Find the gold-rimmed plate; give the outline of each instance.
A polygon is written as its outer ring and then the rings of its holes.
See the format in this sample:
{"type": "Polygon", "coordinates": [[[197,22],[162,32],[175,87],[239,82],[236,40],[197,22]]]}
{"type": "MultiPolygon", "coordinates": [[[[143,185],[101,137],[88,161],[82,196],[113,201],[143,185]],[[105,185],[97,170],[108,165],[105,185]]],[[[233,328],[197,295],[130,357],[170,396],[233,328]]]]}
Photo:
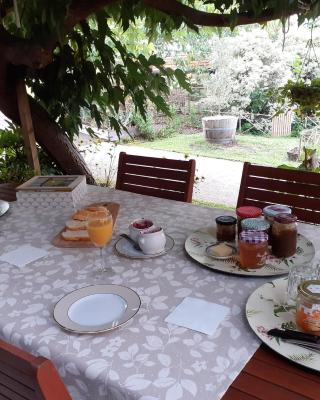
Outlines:
{"type": "Polygon", "coordinates": [[[54,309],[53,316],[56,322],[64,329],[76,333],[98,333],[114,329],[128,322],[138,311],[141,304],[141,300],[137,293],[128,287],[109,284],[102,284],[83,287],[68,294],[58,301],[54,309]]]}

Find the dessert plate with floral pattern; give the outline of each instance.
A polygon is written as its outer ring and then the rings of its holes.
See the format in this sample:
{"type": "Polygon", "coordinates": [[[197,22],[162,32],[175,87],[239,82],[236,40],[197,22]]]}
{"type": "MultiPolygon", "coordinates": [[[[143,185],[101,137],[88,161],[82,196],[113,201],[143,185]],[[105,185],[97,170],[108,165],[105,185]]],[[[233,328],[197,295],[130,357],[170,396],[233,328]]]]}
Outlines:
{"type": "MultiPolygon", "coordinates": [[[[298,233],[297,247],[297,251],[292,257],[284,258],[278,258],[272,255],[268,256],[266,264],[262,268],[256,269],[246,269],[241,267],[238,259],[238,255],[224,259],[215,259],[209,256],[206,251],[208,247],[216,243],[216,236],[215,229],[211,227],[206,227],[194,232],[185,240],[185,249],[189,256],[201,264],[211,269],[227,273],[239,275],[263,277],[268,276],[274,276],[287,274],[291,266],[297,265],[309,262],[312,260],[315,254],[315,249],[313,243],[304,236],[298,233]]],[[[236,245],[236,243],[231,244],[236,245]]]]}
{"type": "Polygon", "coordinates": [[[304,348],[300,346],[282,341],[280,338],[268,335],[267,332],[273,328],[298,330],[295,321],[295,305],[287,305],[286,299],[287,278],[280,278],[270,282],[266,283],[254,291],[250,296],[246,305],[246,314],[248,322],[250,326],[258,337],[268,346],[275,351],[286,358],[296,363],[320,372],[320,353],[304,348]]]}

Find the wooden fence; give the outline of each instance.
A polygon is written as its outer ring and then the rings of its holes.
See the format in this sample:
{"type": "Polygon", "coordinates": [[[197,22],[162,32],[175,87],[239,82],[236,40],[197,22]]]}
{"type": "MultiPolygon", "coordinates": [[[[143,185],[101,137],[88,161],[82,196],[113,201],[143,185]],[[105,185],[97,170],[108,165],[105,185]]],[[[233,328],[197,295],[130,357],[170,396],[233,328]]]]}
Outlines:
{"type": "Polygon", "coordinates": [[[291,127],[292,123],[293,115],[292,111],[288,111],[288,112],[280,114],[272,118],[272,123],[271,136],[274,137],[289,136],[291,133],[291,127]]]}

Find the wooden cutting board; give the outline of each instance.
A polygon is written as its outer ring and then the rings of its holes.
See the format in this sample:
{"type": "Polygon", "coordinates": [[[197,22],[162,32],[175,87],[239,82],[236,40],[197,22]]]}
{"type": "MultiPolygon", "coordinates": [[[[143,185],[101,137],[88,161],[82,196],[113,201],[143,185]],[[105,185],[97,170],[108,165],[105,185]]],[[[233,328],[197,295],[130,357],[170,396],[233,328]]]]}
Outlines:
{"type": "MultiPolygon", "coordinates": [[[[95,247],[90,240],[78,241],[70,241],[64,240],[62,236],[61,235],[62,232],[66,230],[65,226],[57,235],[53,238],[52,243],[54,246],[62,248],[90,248],[95,247]]],[[[121,206],[117,203],[109,202],[103,202],[99,203],[96,203],[88,205],[85,207],[98,206],[103,206],[107,207],[110,212],[111,212],[113,220],[113,225],[115,226],[120,207],[121,206]]]]}

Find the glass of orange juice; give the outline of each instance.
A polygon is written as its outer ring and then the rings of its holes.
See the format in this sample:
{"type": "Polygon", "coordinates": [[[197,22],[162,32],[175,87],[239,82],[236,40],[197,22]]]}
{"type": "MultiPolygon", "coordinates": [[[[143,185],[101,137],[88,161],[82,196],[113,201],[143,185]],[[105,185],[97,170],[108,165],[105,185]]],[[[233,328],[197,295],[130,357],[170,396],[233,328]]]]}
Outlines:
{"type": "Polygon", "coordinates": [[[99,268],[102,273],[108,270],[104,254],[104,249],[107,243],[111,240],[112,236],[113,228],[113,222],[112,215],[106,212],[102,211],[98,211],[91,214],[88,219],[87,224],[87,228],[90,239],[94,246],[99,248],[100,252],[100,260],[99,262],[100,266],[99,268]]]}

